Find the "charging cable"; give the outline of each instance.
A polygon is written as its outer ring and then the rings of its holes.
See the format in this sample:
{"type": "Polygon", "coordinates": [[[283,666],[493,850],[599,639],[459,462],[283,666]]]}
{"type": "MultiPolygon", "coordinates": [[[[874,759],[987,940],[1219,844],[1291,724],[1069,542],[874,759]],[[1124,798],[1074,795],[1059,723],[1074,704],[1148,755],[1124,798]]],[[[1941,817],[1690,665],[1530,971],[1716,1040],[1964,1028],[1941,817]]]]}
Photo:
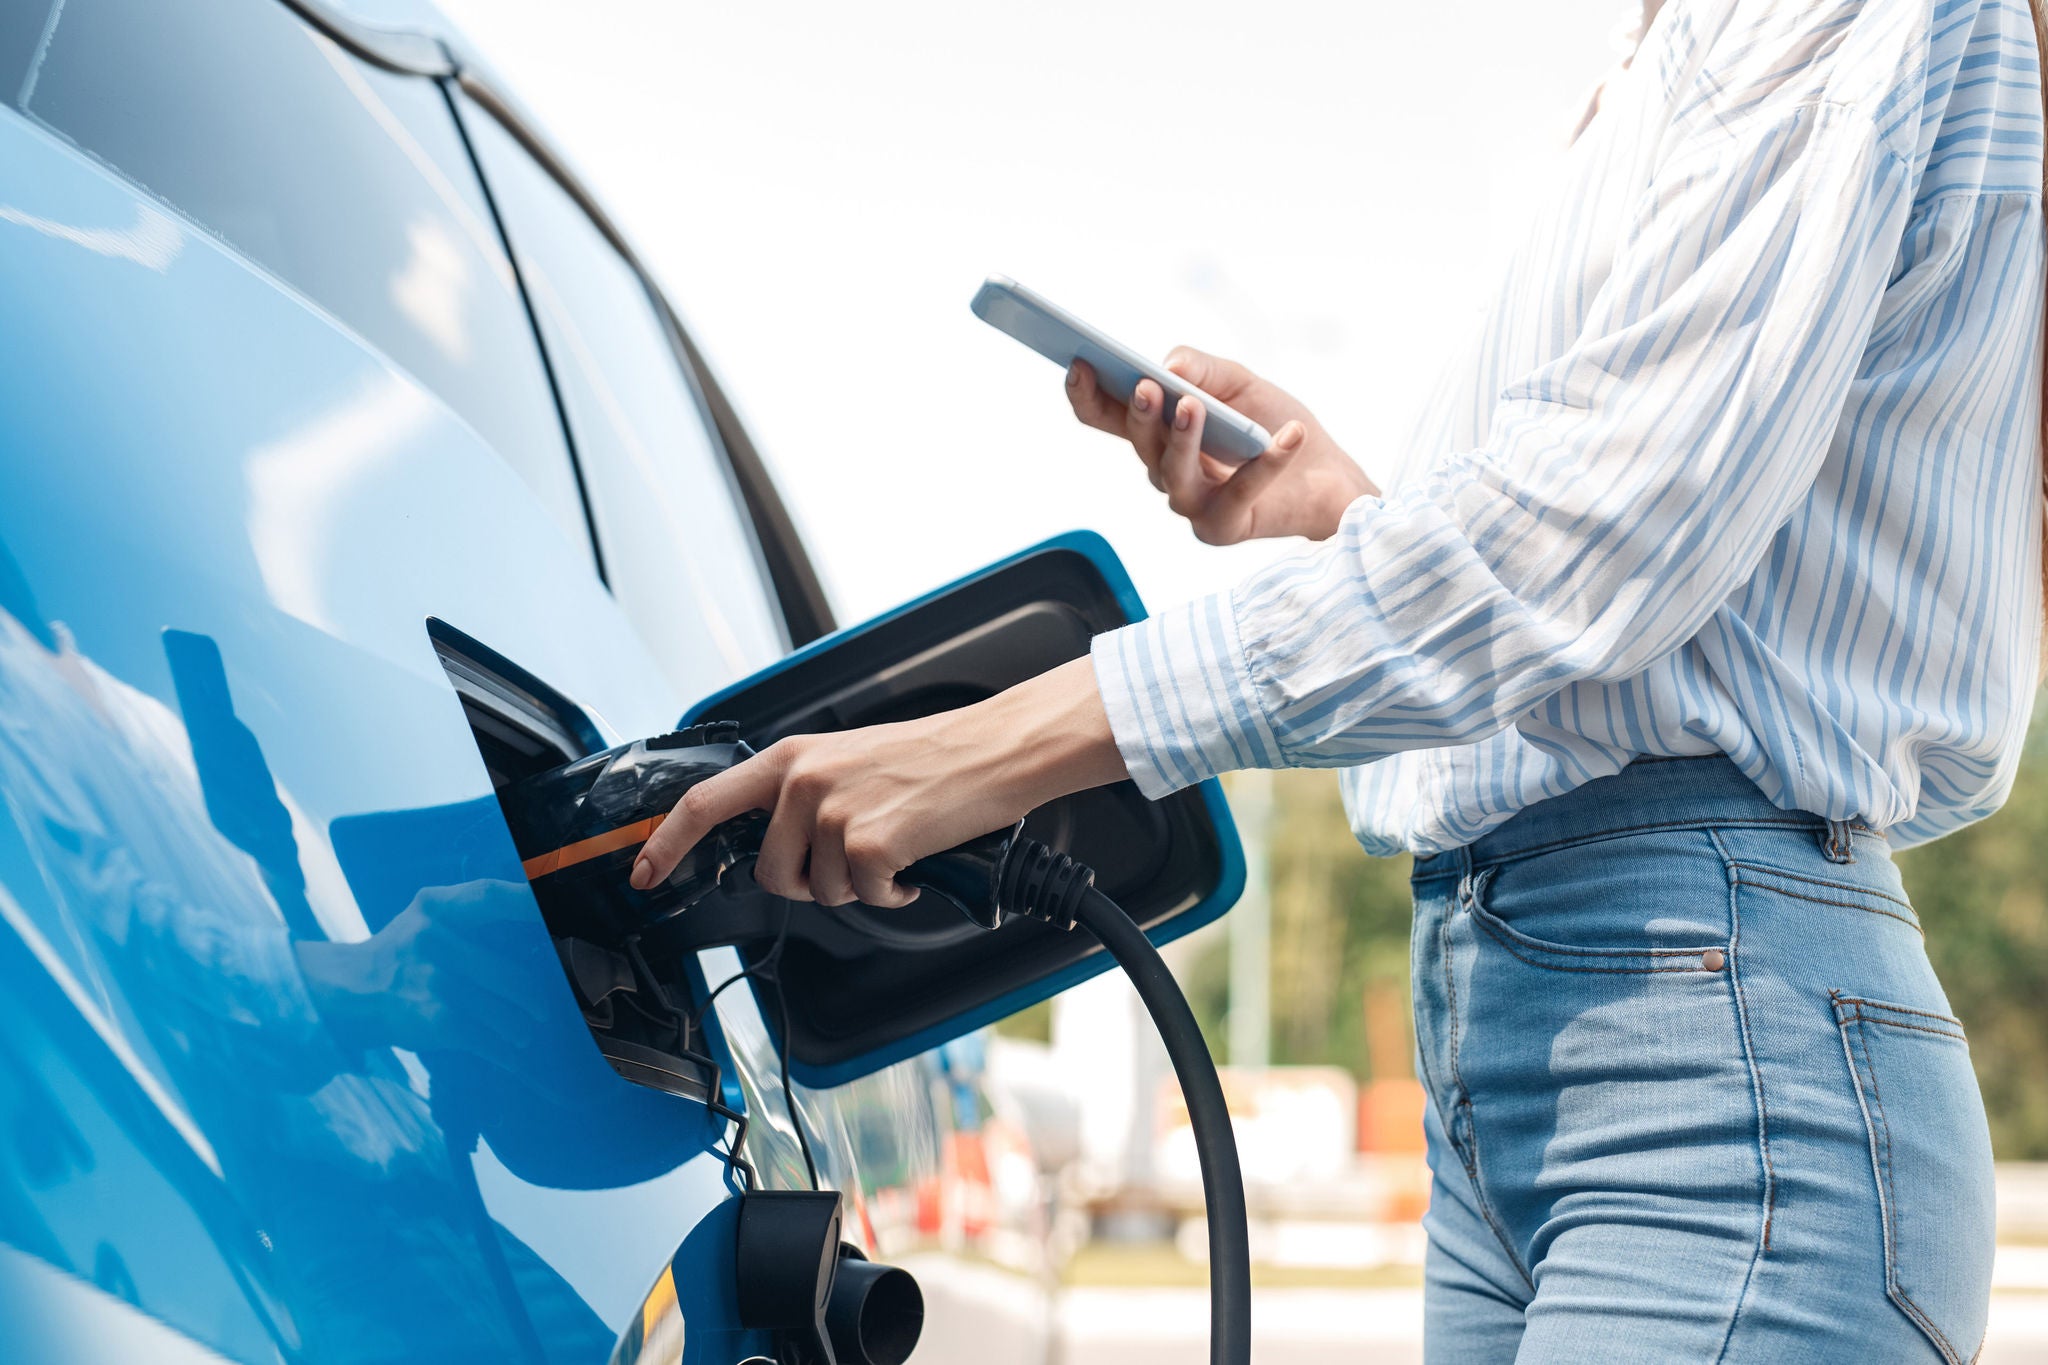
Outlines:
{"type": "MultiPolygon", "coordinates": [[[[1251,1344],[1248,1222],[1241,1167],[1221,1082],[1190,1006],[1160,955],[1138,925],[1115,901],[1096,888],[1094,870],[1041,842],[1024,836],[1022,822],[911,864],[896,880],[941,897],[979,927],[993,931],[1015,916],[1034,919],[1060,929],[1082,928],[1094,936],[1130,979],[1162,1039],[1187,1105],[1202,1176],[1210,1265],[1211,1365],[1249,1365],[1251,1344]]],[[[730,831],[738,856],[720,867],[720,884],[732,867],[748,862],[758,844],[759,822],[730,831]]],[[[751,971],[771,977],[789,925],[786,916],[773,948],[751,971]]],[[[785,1071],[792,1042],[784,1003],[782,1049],[785,1071]]]]}
{"type": "Polygon", "coordinates": [[[791,903],[784,900],[780,926],[768,952],[756,963],[728,977],[712,990],[689,1016],[690,1032],[696,1034],[702,1019],[721,993],[737,982],[750,979],[773,987],[778,1010],[782,1043],[778,1050],[780,1061],[780,1077],[786,1113],[801,1153],[812,1191],[822,1188],[814,1152],[799,1111],[790,1072],[788,1039],[790,1028],[790,1013],[787,995],[778,968],[789,930],[791,903]]]}
{"type": "Polygon", "coordinates": [[[998,929],[1007,918],[1020,915],[1068,930],[1077,926],[1092,934],[1131,980],[1153,1021],[1171,1061],[1187,1105],[1202,1175],[1210,1261],[1211,1365],[1248,1365],[1250,1358],[1250,1262],[1246,1205],[1240,1163],[1221,1082],[1190,1006],[1156,949],[1130,915],[1094,886],[1094,870],[1023,834],[1022,823],[921,860],[899,874],[898,881],[938,894],[983,928],[998,929]]]}

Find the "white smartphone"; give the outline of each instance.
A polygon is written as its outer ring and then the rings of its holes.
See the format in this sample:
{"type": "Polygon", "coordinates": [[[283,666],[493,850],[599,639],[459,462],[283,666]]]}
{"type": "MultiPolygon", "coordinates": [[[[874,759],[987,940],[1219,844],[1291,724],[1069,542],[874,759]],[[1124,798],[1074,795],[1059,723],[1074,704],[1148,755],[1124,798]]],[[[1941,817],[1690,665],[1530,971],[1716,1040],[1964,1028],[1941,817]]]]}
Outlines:
{"type": "Polygon", "coordinates": [[[1219,460],[1239,464],[1258,457],[1272,442],[1271,435],[1257,423],[1007,277],[993,274],[985,281],[970,304],[976,316],[1066,369],[1078,358],[1094,368],[1101,390],[1128,404],[1141,377],[1154,380],[1168,396],[1159,417],[1169,423],[1181,397],[1193,397],[1206,408],[1201,449],[1219,460]]]}

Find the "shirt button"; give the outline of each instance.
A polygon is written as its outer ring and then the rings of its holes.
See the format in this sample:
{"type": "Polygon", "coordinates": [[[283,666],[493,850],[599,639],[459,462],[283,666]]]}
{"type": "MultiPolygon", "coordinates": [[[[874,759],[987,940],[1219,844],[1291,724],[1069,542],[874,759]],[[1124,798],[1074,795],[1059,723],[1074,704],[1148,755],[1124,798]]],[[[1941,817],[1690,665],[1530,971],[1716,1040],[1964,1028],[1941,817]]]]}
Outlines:
{"type": "Polygon", "coordinates": [[[1725,966],[1725,956],[1721,949],[1711,948],[1702,953],[1701,966],[1708,971],[1719,971],[1725,966]]]}

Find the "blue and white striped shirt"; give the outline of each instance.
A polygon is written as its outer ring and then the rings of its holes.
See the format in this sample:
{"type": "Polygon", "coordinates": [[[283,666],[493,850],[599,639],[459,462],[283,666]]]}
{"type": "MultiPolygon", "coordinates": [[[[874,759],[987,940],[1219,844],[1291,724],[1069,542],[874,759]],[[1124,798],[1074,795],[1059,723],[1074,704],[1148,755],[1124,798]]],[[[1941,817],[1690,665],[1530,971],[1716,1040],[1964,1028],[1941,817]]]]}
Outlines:
{"type": "Polygon", "coordinates": [[[1234,767],[1341,766],[1356,832],[1369,851],[1429,853],[1466,844],[1529,804],[1617,771],[1637,755],[1727,754],[1779,806],[1870,823],[1911,844],[1990,814],[2009,791],[2036,684],[2042,501],[2038,438],[2043,297],[2042,115],[2027,0],[1671,0],[1569,156],[1517,254],[1483,331],[1422,424],[1388,493],[1354,502],[1337,533],[1218,595],[1096,639],[1095,670],[1121,753],[1144,792],[1155,796],[1234,767]]]}

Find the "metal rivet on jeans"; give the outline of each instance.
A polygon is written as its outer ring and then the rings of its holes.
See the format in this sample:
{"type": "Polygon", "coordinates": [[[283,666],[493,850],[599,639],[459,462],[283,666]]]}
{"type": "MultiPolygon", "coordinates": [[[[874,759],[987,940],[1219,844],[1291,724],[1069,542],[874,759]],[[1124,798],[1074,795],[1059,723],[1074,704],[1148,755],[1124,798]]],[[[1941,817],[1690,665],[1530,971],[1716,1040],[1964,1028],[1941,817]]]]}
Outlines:
{"type": "Polygon", "coordinates": [[[1725,966],[1725,956],[1722,950],[1711,948],[1702,953],[1701,966],[1708,971],[1719,971],[1725,966]]]}

